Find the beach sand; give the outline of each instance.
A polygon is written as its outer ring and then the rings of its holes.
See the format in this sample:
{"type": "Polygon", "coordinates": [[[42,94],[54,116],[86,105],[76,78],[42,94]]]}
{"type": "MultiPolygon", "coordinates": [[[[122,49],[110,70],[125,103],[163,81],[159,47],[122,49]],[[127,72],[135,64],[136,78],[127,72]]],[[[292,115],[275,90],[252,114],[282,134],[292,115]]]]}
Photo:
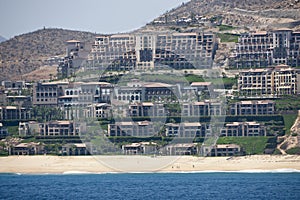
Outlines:
{"type": "Polygon", "coordinates": [[[103,173],[126,172],[185,172],[218,171],[238,171],[285,170],[300,170],[300,156],[292,155],[252,155],[254,156],[232,157],[211,157],[175,156],[91,156],[62,157],[56,156],[18,156],[0,157],[0,173],[26,173],[30,174],[51,173],[57,174],[64,173],[103,173]]]}

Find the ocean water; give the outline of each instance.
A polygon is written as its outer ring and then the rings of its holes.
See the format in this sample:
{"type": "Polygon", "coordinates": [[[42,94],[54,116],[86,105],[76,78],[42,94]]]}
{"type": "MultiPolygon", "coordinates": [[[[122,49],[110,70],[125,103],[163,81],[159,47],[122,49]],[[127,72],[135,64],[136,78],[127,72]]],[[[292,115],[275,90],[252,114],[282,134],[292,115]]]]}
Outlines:
{"type": "Polygon", "coordinates": [[[244,199],[267,200],[288,199],[286,200],[300,199],[300,173],[291,172],[287,173],[277,172],[276,173],[268,172],[255,173],[243,172],[228,173],[222,172],[206,172],[204,173],[141,173],[107,174],[83,174],[69,173],[57,175],[0,174],[0,198],[5,200],[10,199],[26,200],[37,199],[107,199],[115,200],[122,199],[162,199],[244,199]]]}

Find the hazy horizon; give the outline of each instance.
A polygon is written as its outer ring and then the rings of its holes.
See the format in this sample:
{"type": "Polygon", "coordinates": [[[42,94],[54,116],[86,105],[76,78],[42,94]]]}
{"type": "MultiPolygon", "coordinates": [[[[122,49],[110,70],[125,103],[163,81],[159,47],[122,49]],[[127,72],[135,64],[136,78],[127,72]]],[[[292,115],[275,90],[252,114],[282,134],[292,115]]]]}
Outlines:
{"type": "Polygon", "coordinates": [[[16,0],[4,1],[2,0],[0,8],[0,18],[2,19],[0,22],[0,35],[8,39],[18,35],[34,31],[44,27],[49,28],[59,28],[100,33],[108,33],[127,32],[139,28],[167,11],[180,5],[184,2],[188,2],[190,0],[168,0],[170,1],[154,0],[150,1],[146,0],[129,0],[125,1],[117,0],[91,0],[74,2],[70,0],[59,1],[59,0],[48,1],[40,0],[16,0]]]}

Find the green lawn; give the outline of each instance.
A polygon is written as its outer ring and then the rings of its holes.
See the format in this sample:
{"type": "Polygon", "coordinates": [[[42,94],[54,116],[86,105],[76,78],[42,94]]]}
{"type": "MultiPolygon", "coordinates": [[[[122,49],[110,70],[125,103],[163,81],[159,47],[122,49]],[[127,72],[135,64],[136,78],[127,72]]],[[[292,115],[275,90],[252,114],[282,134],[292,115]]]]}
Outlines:
{"type": "Polygon", "coordinates": [[[217,33],[217,35],[221,40],[221,42],[233,42],[237,43],[238,41],[239,36],[234,34],[224,33],[217,33]]]}
{"type": "Polygon", "coordinates": [[[219,31],[228,31],[236,29],[237,28],[229,25],[219,25],[218,28],[219,26],[219,31]]]}
{"type": "Polygon", "coordinates": [[[253,154],[263,154],[266,146],[268,142],[269,138],[270,137],[220,137],[217,142],[217,144],[236,144],[241,146],[245,151],[246,155],[253,154]]]}

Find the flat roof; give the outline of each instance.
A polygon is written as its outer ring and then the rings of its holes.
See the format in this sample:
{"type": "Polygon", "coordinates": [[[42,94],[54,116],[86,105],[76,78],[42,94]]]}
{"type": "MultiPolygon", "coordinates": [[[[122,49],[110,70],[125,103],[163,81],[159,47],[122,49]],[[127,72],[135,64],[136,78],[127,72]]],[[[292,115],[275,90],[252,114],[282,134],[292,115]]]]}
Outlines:
{"type": "Polygon", "coordinates": [[[70,40],[66,41],[66,43],[80,43],[80,41],[76,40],[70,40]]]}
{"type": "Polygon", "coordinates": [[[220,144],[215,146],[217,147],[215,148],[240,148],[240,146],[236,144],[220,144]]]}
{"type": "Polygon", "coordinates": [[[148,83],[144,85],[144,87],[149,88],[163,87],[166,88],[174,86],[169,84],[163,83],[148,83]]]}
{"type": "Polygon", "coordinates": [[[194,86],[209,86],[213,83],[209,82],[192,82],[191,84],[192,88],[194,86]]]}

